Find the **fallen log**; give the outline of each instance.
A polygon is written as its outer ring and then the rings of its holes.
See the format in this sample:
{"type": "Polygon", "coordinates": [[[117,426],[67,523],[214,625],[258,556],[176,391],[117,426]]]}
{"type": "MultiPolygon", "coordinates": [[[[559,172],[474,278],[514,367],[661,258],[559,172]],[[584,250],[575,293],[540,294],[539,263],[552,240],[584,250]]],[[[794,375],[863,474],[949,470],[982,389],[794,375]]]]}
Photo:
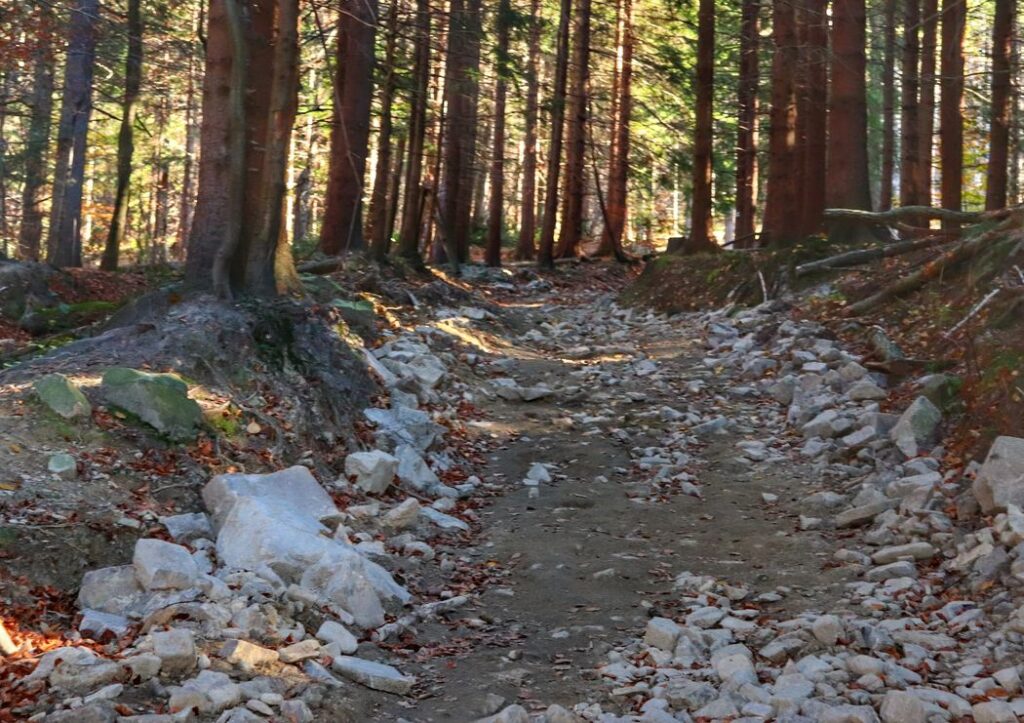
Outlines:
{"type": "Polygon", "coordinates": [[[953,266],[974,257],[991,243],[1010,236],[1018,241],[1021,237],[1021,219],[1017,217],[1024,209],[1016,209],[1003,209],[998,212],[1004,217],[1012,216],[1009,221],[1000,224],[971,238],[966,239],[930,261],[917,271],[874,294],[849,306],[846,312],[848,316],[856,316],[869,312],[887,301],[915,291],[941,275],[947,267],[953,266]]]}
{"type": "Polygon", "coordinates": [[[329,257],[324,259],[309,262],[299,265],[297,269],[300,274],[323,275],[330,274],[343,269],[345,261],[344,257],[329,257]]]}
{"type": "Polygon", "coordinates": [[[876,259],[893,257],[941,245],[950,241],[949,237],[943,235],[921,239],[850,251],[823,259],[799,265],[796,269],[796,276],[801,277],[818,271],[836,268],[844,268],[859,265],[876,259]]]}
{"type": "Polygon", "coordinates": [[[841,220],[858,221],[866,224],[879,225],[889,225],[900,221],[925,218],[949,221],[964,224],[976,223],[990,216],[988,212],[965,212],[927,206],[901,206],[885,211],[876,212],[854,209],[825,209],[824,216],[826,220],[841,220]]]}

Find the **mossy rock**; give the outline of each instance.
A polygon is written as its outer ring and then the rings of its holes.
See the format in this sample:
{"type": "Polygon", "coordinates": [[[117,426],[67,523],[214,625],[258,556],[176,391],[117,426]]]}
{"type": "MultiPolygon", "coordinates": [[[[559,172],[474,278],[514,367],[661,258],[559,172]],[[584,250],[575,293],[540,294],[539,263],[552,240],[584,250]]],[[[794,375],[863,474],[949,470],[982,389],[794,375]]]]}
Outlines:
{"type": "Polygon", "coordinates": [[[204,420],[202,410],[196,402],[188,397],[188,385],[176,375],[150,373],[132,369],[116,367],[107,370],[103,377],[101,388],[105,398],[110,404],[130,413],[170,439],[176,441],[188,441],[194,439],[204,420]]]}
{"type": "Polygon", "coordinates": [[[963,386],[963,380],[955,375],[940,373],[930,375],[922,380],[921,393],[943,412],[949,412],[960,404],[960,391],[963,386]]]}
{"type": "Polygon", "coordinates": [[[65,419],[71,419],[90,416],[92,411],[91,404],[79,388],[75,385],[62,374],[51,374],[36,380],[33,384],[34,390],[40,401],[56,414],[65,419]]]}

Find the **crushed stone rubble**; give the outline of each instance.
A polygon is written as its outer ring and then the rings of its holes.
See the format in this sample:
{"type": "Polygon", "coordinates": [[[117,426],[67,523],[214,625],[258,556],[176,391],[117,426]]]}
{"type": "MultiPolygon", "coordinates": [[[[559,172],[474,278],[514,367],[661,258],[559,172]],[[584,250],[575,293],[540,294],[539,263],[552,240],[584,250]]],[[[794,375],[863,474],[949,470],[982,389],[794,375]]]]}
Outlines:
{"type": "MultiPolygon", "coordinates": [[[[162,518],[166,539],[139,539],[130,564],[90,571],[81,582],[79,634],[94,643],[59,648],[41,655],[33,672],[18,683],[37,691],[37,704],[20,712],[29,720],[122,721],[315,721],[327,690],[354,685],[396,696],[413,695],[420,681],[382,645],[471,602],[473,596],[446,589],[426,603],[400,581],[427,564],[449,574],[460,562],[458,539],[480,522],[466,501],[500,487],[452,472],[471,467],[448,441],[462,423],[460,408],[480,394],[512,404],[566,403],[555,425],[624,445],[643,480],[623,484],[638,513],[676,494],[702,499],[716,492],[700,484],[701,450],[715,435],[740,434],[734,458],[749,470],[800,461],[816,473],[799,506],[799,530],[844,536],[830,564],[850,572],[841,600],[825,609],[786,614],[787,587],[756,593],[740,569],[730,580],[675,569],[673,606],[638,599],[650,620],[606,654],[592,700],[548,707],[509,705],[481,723],[764,721],[852,723],[998,722],[1024,719],[1024,600],[1024,439],[998,438],[985,459],[956,470],[945,467],[941,439],[943,411],[928,392],[942,385],[941,374],[915,380],[920,394],[898,414],[883,411],[892,383],[814,322],[793,320],[781,304],[673,317],[620,307],[606,295],[582,305],[548,305],[547,319],[519,336],[516,343],[565,360],[599,360],[573,368],[570,384],[520,383],[513,358],[458,346],[458,337],[430,324],[392,333],[381,347],[365,351],[366,362],[388,393],[389,407],[365,409],[376,445],[347,457],[342,478],[322,484],[302,465],[267,474],[223,474],[210,479],[203,490],[204,511],[162,518]],[[701,372],[686,380],[671,379],[641,345],[682,326],[703,342],[701,372]],[[626,384],[635,411],[626,420],[611,405],[626,384]],[[661,436],[657,445],[633,443],[640,426],[661,436]],[[682,387],[672,405],[649,402],[682,387]],[[477,373],[455,374],[456,363],[477,373]],[[139,699],[159,702],[144,711],[139,699]]],[[[537,497],[561,477],[557,466],[537,458],[519,483],[537,497]]],[[[496,313],[486,308],[466,307],[435,312],[448,328],[487,323],[496,313]]],[[[516,288],[518,293],[548,292],[547,281],[516,288]]],[[[764,505],[781,505],[778,495],[765,492],[764,505]]],[[[622,468],[606,470],[607,477],[627,478],[622,468]]]]}

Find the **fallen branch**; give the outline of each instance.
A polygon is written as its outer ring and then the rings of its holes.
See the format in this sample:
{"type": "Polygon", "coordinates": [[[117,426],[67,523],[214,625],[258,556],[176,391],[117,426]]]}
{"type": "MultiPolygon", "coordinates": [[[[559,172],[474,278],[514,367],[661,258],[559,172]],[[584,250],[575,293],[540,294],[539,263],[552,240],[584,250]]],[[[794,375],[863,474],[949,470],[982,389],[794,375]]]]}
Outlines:
{"type": "Polygon", "coordinates": [[[965,224],[976,223],[990,216],[984,212],[965,212],[926,206],[902,206],[885,211],[876,212],[854,209],[827,209],[824,213],[825,219],[859,221],[867,224],[886,225],[908,219],[912,220],[924,218],[942,220],[965,224]]]}
{"type": "Polygon", "coordinates": [[[979,312],[997,295],[1003,290],[1000,288],[996,288],[991,291],[979,302],[973,307],[965,317],[952,328],[943,335],[944,338],[949,338],[958,330],[979,312]]]}
{"type": "Polygon", "coordinates": [[[941,275],[946,268],[955,265],[973,257],[993,241],[1014,232],[1019,233],[1019,223],[1016,219],[1012,221],[1013,229],[1006,228],[1009,224],[1001,224],[983,233],[959,243],[949,250],[930,261],[914,273],[883,289],[877,293],[848,307],[846,315],[855,316],[871,311],[887,301],[911,293],[941,275]]]}
{"type": "Polygon", "coordinates": [[[308,262],[301,265],[297,269],[299,273],[315,275],[324,275],[333,273],[344,268],[345,259],[341,257],[329,257],[329,258],[308,262]]]}
{"type": "Polygon", "coordinates": [[[875,247],[850,251],[823,259],[799,265],[796,269],[796,276],[801,277],[818,271],[859,265],[876,259],[893,257],[948,243],[950,239],[944,236],[935,236],[929,238],[892,244],[879,247],[875,247]]]}

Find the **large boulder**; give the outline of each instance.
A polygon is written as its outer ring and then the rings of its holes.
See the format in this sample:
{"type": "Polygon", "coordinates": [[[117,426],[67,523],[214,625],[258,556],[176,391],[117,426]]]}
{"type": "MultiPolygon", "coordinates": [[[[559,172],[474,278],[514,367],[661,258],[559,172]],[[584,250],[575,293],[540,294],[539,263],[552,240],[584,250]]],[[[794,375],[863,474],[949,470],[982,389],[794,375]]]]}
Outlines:
{"type": "Polygon", "coordinates": [[[925,447],[934,444],[937,440],[937,432],[942,419],[942,412],[929,400],[923,396],[917,398],[901,416],[890,432],[890,437],[895,444],[906,457],[913,458],[921,454],[925,447]]]}
{"type": "Polygon", "coordinates": [[[33,384],[33,388],[40,401],[59,416],[68,419],[91,416],[92,410],[91,404],[79,388],[63,375],[54,373],[37,379],[33,384]]]}
{"type": "Polygon", "coordinates": [[[194,439],[199,428],[203,422],[203,413],[198,404],[188,396],[188,385],[176,375],[150,373],[128,368],[116,367],[107,370],[103,377],[101,389],[105,398],[109,403],[134,415],[172,440],[183,441],[194,439]]]}
{"type": "Polygon", "coordinates": [[[1024,508],[1024,438],[1001,436],[994,441],[984,462],[973,484],[973,492],[983,512],[987,514],[1006,510],[1009,504],[1024,508]]]}
{"type": "Polygon", "coordinates": [[[317,521],[339,517],[338,509],[331,498],[305,466],[294,466],[271,474],[226,474],[214,476],[202,491],[203,500],[218,530],[236,503],[243,499],[258,499],[267,501],[271,508],[286,511],[317,521]]]}

